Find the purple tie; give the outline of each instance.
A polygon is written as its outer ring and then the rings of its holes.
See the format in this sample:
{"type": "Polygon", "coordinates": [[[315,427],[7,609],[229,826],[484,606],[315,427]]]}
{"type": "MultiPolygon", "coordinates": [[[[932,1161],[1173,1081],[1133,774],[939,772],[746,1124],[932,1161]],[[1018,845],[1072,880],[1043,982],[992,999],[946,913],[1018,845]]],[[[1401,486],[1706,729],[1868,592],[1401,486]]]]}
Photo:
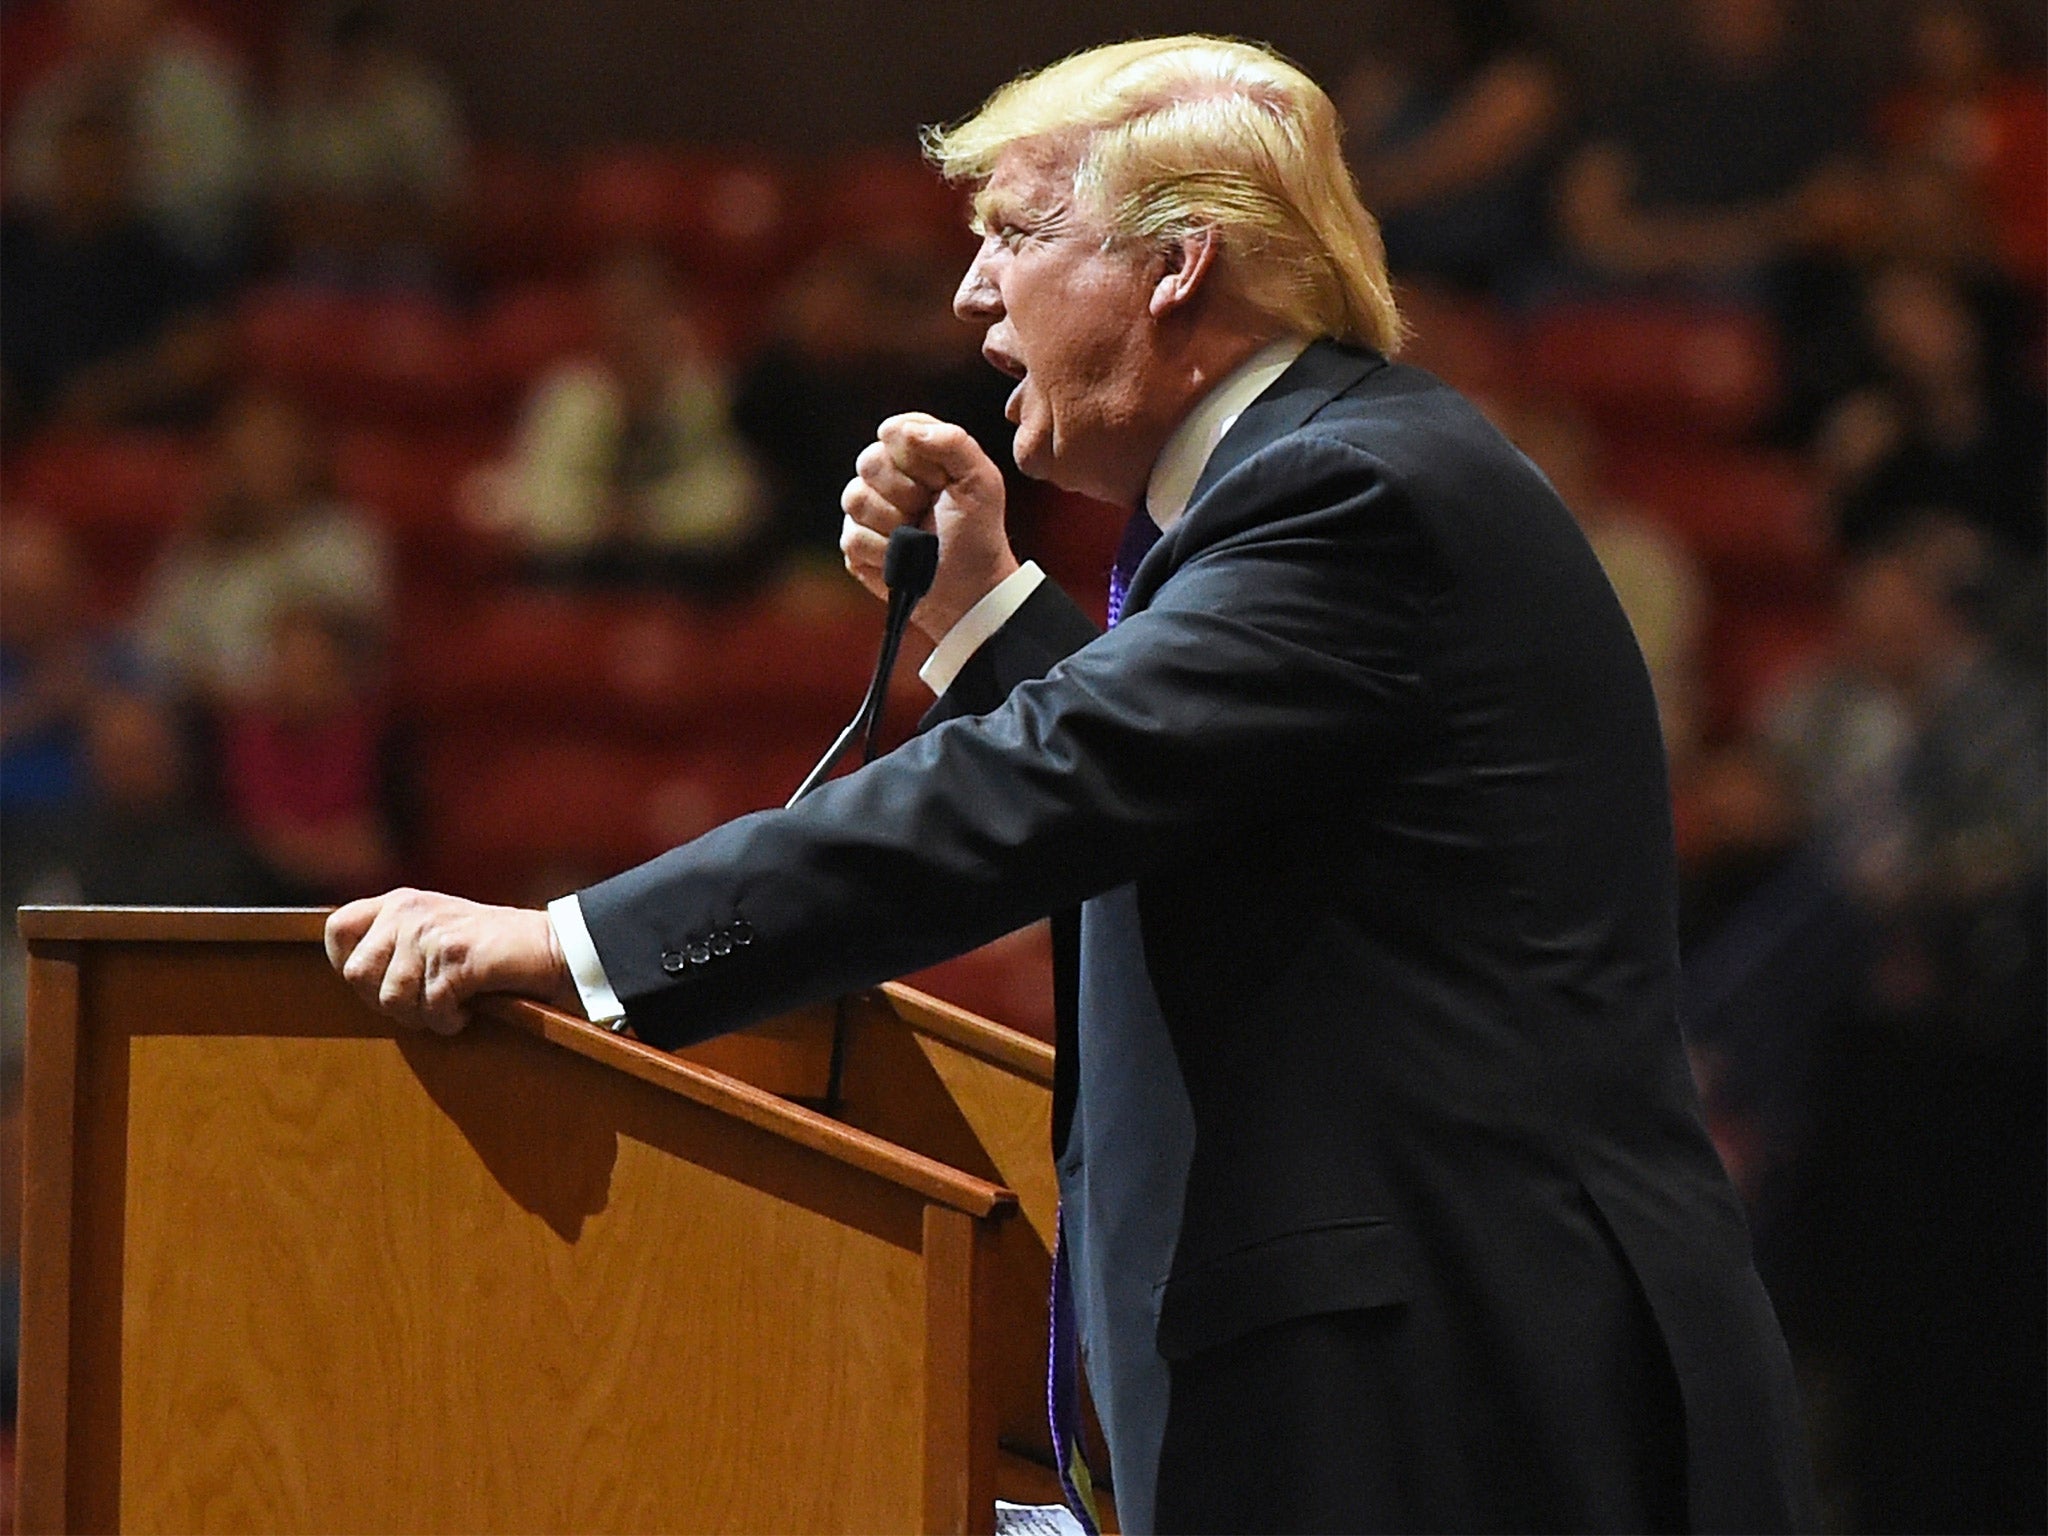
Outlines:
{"type": "Polygon", "coordinates": [[[1132,579],[1145,556],[1161,537],[1161,531],[1142,504],[1127,523],[1110,569],[1107,621],[1112,628],[1120,621],[1132,579]]]}

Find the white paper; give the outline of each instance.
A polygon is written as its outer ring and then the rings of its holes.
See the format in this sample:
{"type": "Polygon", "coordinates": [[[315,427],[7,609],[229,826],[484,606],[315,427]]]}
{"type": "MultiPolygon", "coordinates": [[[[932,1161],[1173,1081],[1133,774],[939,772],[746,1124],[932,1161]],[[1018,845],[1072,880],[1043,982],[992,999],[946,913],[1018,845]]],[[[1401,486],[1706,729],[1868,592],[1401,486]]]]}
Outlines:
{"type": "Polygon", "coordinates": [[[1021,1505],[998,1500],[995,1506],[996,1514],[995,1529],[998,1536],[1085,1536],[1085,1529],[1065,1505],[1021,1505]]]}

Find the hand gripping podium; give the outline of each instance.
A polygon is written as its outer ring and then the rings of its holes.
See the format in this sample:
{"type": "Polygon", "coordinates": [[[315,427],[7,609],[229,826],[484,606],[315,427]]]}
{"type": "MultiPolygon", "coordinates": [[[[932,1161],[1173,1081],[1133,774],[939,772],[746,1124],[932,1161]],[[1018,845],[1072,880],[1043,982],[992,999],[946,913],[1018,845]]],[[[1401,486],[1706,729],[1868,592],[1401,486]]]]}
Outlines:
{"type": "Polygon", "coordinates": [[[991,1528],[994,1499],[1055,1500],[1043,1425],[1045,1285],[1056,1189],[1048,1152],[1051,1050],[901,987],[844,999],[674,1057],[524,1001],[493,1000],[453,1039],[404,1031],[363,1006],[324,961],[321,912],[46,908],[21,912],[30,954],[19,1508],[22,1531],[971,1531],[991,1528]]]}

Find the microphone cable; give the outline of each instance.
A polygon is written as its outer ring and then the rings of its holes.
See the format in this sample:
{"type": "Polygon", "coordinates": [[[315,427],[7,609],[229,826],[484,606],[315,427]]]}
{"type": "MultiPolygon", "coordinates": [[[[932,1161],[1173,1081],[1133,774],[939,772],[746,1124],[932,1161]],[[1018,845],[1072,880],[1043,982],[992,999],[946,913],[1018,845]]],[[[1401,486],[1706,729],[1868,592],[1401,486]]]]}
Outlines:
{"type": "Polygon", "coordinates": [[[863,743],[863,765],[875,758],[888,687],[910,614],[929,590],[937,571],[940,549],[937,533],[905,524],[891,532],[884,560],[884,579],[889,595],[882,643],[873,679],[858,712],[784,805],[792,808],[828,777],[857,739],[863,743]]]}

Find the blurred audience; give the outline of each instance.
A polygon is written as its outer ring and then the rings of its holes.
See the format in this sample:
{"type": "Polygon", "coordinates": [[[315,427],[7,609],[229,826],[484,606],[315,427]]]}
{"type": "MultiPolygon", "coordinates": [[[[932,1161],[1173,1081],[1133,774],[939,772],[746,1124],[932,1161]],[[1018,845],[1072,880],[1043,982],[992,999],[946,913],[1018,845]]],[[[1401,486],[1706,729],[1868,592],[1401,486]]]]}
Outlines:
{"type": "Polygon", "coordinates": [[[294,899],[309,903],[334,902],[387,887],[394,877],[394,852],[383,800],[386,777],[386,726],[377,678],[378,637],[355,611],[315,601],[282,605],[272,622],[269,664],[254,696],[225,710],[219,732],[224,798],[230,820],[294,899]]]}
{"type": "Polygon", "coordinates": [[[68,52],[60,65],[30,89],[9,121],[6,166],[9,196],[37,204],[58,196],[61,140],[84,106],[112,98],[135,135],[137,202],[163,235],[189,261],[216,280],[241,270],[246,253],[248,215],[257,189],[257,149],[240,70],[213,43],[176,16],[168,0],[67,0],[68,52]]]}
{"type": "Polygon", "coordinates": [[[272,630],[279,611],[291,602],[326,601],[381,632],[389,619],[390,589],[383,538],[361,513],[335,499],[320,432],[296,405],[277,395],[256,391],[241,395],[224,410],[214,432],[214,488],[193,525],[174,541],[150,576],[136,626],[146,654],[197,701],[216,709],[255,698],[272,663],[272,630]]]}
{"type": "Polygon", "coordinates": [[[85,803],[40,853],[40,867],[27,872],[22,900],[124,904],[219,906],[275,904],[289,895],[241,840],[204,810],[195,790],[189,747],[176,712],[169,703],[142,692],[113,692],[96,700],[88,713],[86,737],[90,787],[85,803]]]}
{"type": "MultiPolygon", "coordinates": [[[[1848,1528],[1883,1530],[2029,1530],[2041,1523],[2040,1458],[2044,1435],[2044,1157],[2044,1017],[2048,1017],[2048,810],[2044,810],[2044,706],[2038,655],[2016,668],[1984,635],[1974,605],[1995,552],[1968,524],[1936,516],[1900,526],[1855,557],[1844,580],[1840,655],[1773,712],[1768,735],[1790,768],[1828,876],[1864,929],[1851,1009],[1796,1011],[1777,1023],[1818,1035],[1811,1136],[1773,1253],[1774,1295],[1836,1414],[1848,1528]]],[[[1808,989],[1825,969],[1826,952],[1803,957],[1808,989]]]]}
{"type": "Polygon", "coordinates": [[[2044,463],[2048,463],[2048,414],[2041,394],[2002,356],[1962,284],[1947,273],[1895,262],[1877,270],[1862,290],[1866,332],[1875,367],[1867,385],[1831,408],[1818,439],[1818,461],[1835,498],[1840,536],[1850,548],[1870,543],[1926,507],[1948,507],[2016,552],[2039,558],[2048,532],[2048,489],[2044,489],[2044,463]]]}
{"type": "Polygon", "coordinates": [[[761,479],[731,422],[727,383],[701,343],[691,311],[668,268],[652,254],[627,251],[602,262],[589,283],[599,330],[596,355],[560,366],[540,382],[524,410],[506,459],[472,478],[465,500],[475,522],[511,534],[540,575],[606,582],[658,582],[701,593],[732,589],[763,573],[774,548],[769,505],[761,479]]]}
{"type": "Polygon", "coordinates": [[[465,198],[468,150],[453,90],[436,69],[401,45],[390,11],[381,5],[345,0],[304,31],[289,58],[272,129],[270,188],[289,271],[299,279],[348,286],[431,287],[445,268],[445,243],[465,198]]]}
{"type": "Polygon", "coordinates": [[[1882,185],[1862,152],[1859,103],[1841,77],[1804,44],[1788,0],[1683,0],[1684,46],[1648,76],[1564,167],[1557,190],[1558,218],[1577,272],[1600,287],[1762,308],[1775,323],[1782,356],[1777,436],[1798,441],[1823,405],[1846,387],[1856,314],[1848,283],[1854,265],[1882,229],[1882,185]]]}
{"type": "Polygon", "coordinates": [[[1422,0],[1370,12],[1375,38],[1340,90],[1350,158],[1364,199],[1380,220],[1391,266],[1397,274],[1513,297],[1545,268],[1549,246],[1549,179],[1567,100],[1567,86],[1535,22],[1518,0],[1422,0]]]}
{"type": "Polygon", "coordinates": [[[217,383],[226,360],[225,328],[211,306],[216,294],[210,281],[138,208],[130,195],[137,147],[125,109],[117,96],[67,96],[63,115],[48,125],[50,173],[40,196],[0,222],[0,299],[6,318],[0,341],[8,426],[27,427],[48,419],[68,426],[101,427],[190,417],[217,383]]]}
{"type": "Polygon", "coordinates": [[[951,243],[908,224],[832,243],[799,272],[784,296],[768,340],[741,377],[735,420],[769,472],[779,524],[800,548],[836,564],[841,520],[840,498],[855,458],[887,416],[918,409],[965,427],[999,465],[1010,466],[1012,429],[1003,413],[1012,386],[980,358],[976,333],[953,318],[949,301],[962,269],[951,243]]]}
{"type": "Polygon", "coordinates": [[[1708,291],[1754,295],[1776,263],[1802,250],[1827,244],[1845,219],[1860,223],[1867,190],[1855,166],[1856,110],[1839,78],[1801,47],[1786,0],[1684,0],[1686,45],[1645,80],[1566,166],[1560,186],[1560,210],[1575,256],[1594,273],[1621,282],[1682,279],[1708,291]]]}
{"type": "Polygon", "coordinates": [[[2004,61],[1995,16],[1985,5],[1962,0],[1938,0],[1916,8],[1907,37],[1907,78],[1881,105],[1876,123],[1880,139],[1897,157],[1938,165],[1971,193],[1987,224],[2001,268],[2013,282],[2038,290],[2048,281],[2048,89],[2039,70],[2017,70],[2004,61]]]}
{"type": "Polygon", "coordinates": [[[1950,909],[2009,898],[2048,868],[2048,761],[2041,679],[2015,667],[1985,632],[1974,606],[1996,553],[1978,531],[1955,518],[1934,514],[1912,518],[1875,539],[1853,560],[1844,578],[1840,657],[1785,698],[1769,716],[1768,736],[1786,764],[1842,883],[1868,910],[1919,930],[1892,964],[1887,1007],[1906,1012],[1938,994],[1950,1005],[1969,1004],[1946,1028],[2038,1031],[2044,1015],[2014,1015],[2006,980],[1976,976],[1985,954],[1950,954],[1963,968],[1946,984],[1929,968],[1938,958],[1921,944],[1947,925],[1950,909]]]}
{"type": "Polygon", "coordinates": [[[8,843],[34,838],[33,824],[76,808],[85,794],[84,740],[86,720],[95,702],[108,691],[138,682],[137,658],[121,637],[101,631],[88,620],[83,571],[74,545],[59,525],[12,508],[0,523],[0,830],[8,843]]]}

